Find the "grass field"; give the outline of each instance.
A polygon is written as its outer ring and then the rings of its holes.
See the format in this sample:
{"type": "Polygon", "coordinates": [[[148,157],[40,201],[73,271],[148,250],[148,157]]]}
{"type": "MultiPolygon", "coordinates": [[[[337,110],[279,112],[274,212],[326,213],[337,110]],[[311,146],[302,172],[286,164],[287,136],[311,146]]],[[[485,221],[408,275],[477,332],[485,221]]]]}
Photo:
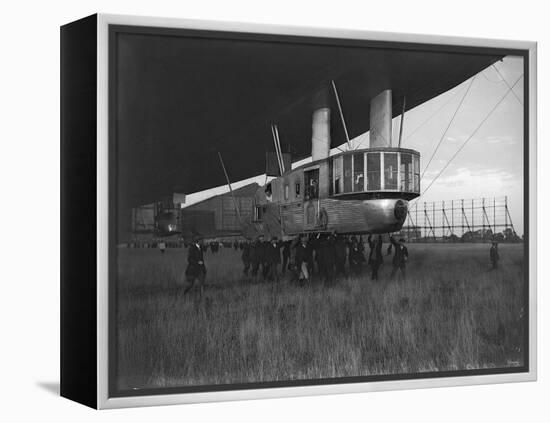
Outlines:
{"type": "Polygon", "coordinates": [[[391,258],[381,269],[379,282],[371,282],[366,268],[362,277],[342,278],[329,287],[314,280],[310,286],[300,287],[288,280],[283,280],[277,284],[249,282],[241,277],[240,253],[226,248],[216,255],[206,252],[207,286],[201,299],[195,295],[181,296],[187,251],[183,249],[168,250],[163,256],[158,250],[134,249],[118,249],[118,388],[127,389],[339,377],[519,366],[523,365],[523,245],[499,245],[501,260],[498,270],[490,271],[488,244],[411,244],[407,281],[389,280],[391,258]]]}

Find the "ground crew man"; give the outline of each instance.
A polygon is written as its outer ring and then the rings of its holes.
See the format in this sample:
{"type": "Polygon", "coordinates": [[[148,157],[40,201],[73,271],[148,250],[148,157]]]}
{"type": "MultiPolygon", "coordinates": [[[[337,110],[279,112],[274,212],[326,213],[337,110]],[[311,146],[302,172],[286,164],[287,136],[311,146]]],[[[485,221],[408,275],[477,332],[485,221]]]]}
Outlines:
{"type": "Polygon", "coordinates": [[[265,247],[265,259],[266,267],[265,276],[266,280],[273,281],[277,282],[279,278],[278,267],[281,263],[281,256],[280,251],[281,245],[278,240],[277,237],[273,237],[269,243],[265,247]]]}
{"type": "Polygon", "coordinates": [[[261,244],[259,245],[261,261],[262,271],[262,277],[264,281],[268,279],[268,275],[270,267],[270,261],[269,254],[270,242],[268,241],[262,240],[261,244]]]}
{"type": "Polygon", "coordinates": [[[336,275],[345,275],[346,250],[346,243],[345,239],[341,236],[336,234],[335,247],[335,257],[336,275]]]}
{"type": "Polygon", "coordinates": [[[372,271],[371,276],[371,280],[378,280],[378,271],[383,262],[382,245],[382,236],[378,234],[376,241],[373,241],[370,234],[368,238],[369,248],[370,246],[369,261],[368,263],[371,267],[372,271]]]}
{"type": "Polygon", "coordinates": [[[251,273],[253,278],[257,278],[260,267],[263,263],[263,235],[259,235],[255,241],[254,241],[250,247],[250,258],[252,269],[251,273]]]}
{"type": "Polygon", "coordinates": [[[283,275],[285,274],[286,270],[290,270],[290,261],[289,263],[291,252],[291,242],[292,241],[288,240],[284,242],[283,241],[282,258],[282,268],[281,270],[283,275]]]}
{"type": "Polygon", "coordinates": [[[490,260],[492,265],[492,269],[497,269],[500,258],[498,250],[498,243],[497,241],[493,241],[490,250],[490,260]]]}
{"type": "Polygon", "coordinates": [[[361,234],[359,237],[358,244],[358,248],[361,253],[364,253],[365,247],[362,238],[361,234]]]}
{"type": "Polygon", "coordinates": [[[334,240],[333,236],[330,234],[325,237],[320,239],[320,241],[317,256],[317,260],[321,279],[323,279],[325,283],[329,284],[332,283],[334,275],[335,257],[335,249],[334,240]]]}
{"type": "Polygon", "coordinates": [[[251,264],[250,251],[251,249],[250,244],[248,241],[244,243],[241,243],[241,247],[242,251],[241,257],[243,264],[243,273],[246,277],[247,276],[250,269],[251,264]]]}
{"type": "Polygon", "coordinates": [[[310,269],[312,265],[313,258],[312,257],[312,251],[309,245],[307,235],[301,235],[300,242],[296,248],[296,255],[295,257],[298,275],[298,279],[300,284],[306,283],[310,281],[310,269]]]}
{"type": "Polygon", "coordinates": [[[360,275],[362,265],[365,260],[362,252],[360,249],[359,244],[356,238],[352,237],[350,246],[349,251],[349,258],[350,268],[351,272],[355,275],[360,275]]]}
{"type": "Polygon", "coordinates": [[[317,266],[317,270],[321,280],[325,280],[326,274],[326,241],[325,237],[322,237],[321,234],[317,234],[316,238],[312,241],[315,260],[317,266]]]}
{"type": "Polygon", "coordinates": [[[213,254],[216,254],[218,252],[219,248],[219,242],[217,241],[212,241],[210,244],[210,248],[213,254]]]}
{"type": "Polygon", "coordinates": [[[393,267],[391,275],[393,279],[399,270],[404,280],[406,277],[406,265],[408,258],[408,251],[404,244],[405,240],[402,238],[397,242],[391,235],[390,240],[390,245],[387,250],[389,255],[391,254],[392,246],[394,249],[394,254],[392,262],[393,267]]]}
{"type": "Polygon", "coordinates": [[[158,244],[159,249],[161,253],[164,253],[166,248],[166,244],[162,239],[158,244]]]}
{"type": "Polygon", "coordinates": [[[194,242],[189,246],[187,259],[188,265],[185,273],[187,281],[189,285],[184,291],[184,295],[191,289],[194,287],[196,281],[198,282],[201,296],[202,296],[204,283],[206,274],[206,268],[204,263],[203,252],[201,247],[199,238],[195,236],[193,239],[194,242]]]}

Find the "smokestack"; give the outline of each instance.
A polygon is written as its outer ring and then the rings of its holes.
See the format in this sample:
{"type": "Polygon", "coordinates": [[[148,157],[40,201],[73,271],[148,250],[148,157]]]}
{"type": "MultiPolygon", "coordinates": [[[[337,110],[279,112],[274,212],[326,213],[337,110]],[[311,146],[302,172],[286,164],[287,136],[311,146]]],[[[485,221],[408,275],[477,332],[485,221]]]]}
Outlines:
{"type": "Polygon", "coordinates": [[[329,157],[331,144],[330,131],[330,117],[329,92],[327,87],[317,94],[313,102],[312,127],[312,146],[311,153],[313,162],[314,161],[329,157]]]}
{"type": "Polygon", "coordinates": [[[392,90],[384,90],[375,97],[371,99],[370,110],[370,147],[391,147],[391,142],[392,130],[391,126],[392,122],[392,90]]]}

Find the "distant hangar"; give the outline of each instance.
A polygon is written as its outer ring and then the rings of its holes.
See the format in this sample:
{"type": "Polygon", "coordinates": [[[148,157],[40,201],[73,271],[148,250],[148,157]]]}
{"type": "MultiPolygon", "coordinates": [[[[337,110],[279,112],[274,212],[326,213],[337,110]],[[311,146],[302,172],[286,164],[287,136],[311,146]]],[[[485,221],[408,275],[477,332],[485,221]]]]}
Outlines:
{"type": "Polygon", "coordinates": [[[196,234],[206,239],[217,239],[240,238],[242,233],[242,222],[251,222],[253,217],[254,201],[254,196],[259,187],[256,182],[233,190],[234,199],[229,192],[211,197],[185,207],[185,202],[178,202],[183,199],[176,193],[160,201],[132,208],[131,226],[133,238],[137,240],[145,240],[162,236],[161,229],[162,219],[172,215],[173,224],[176,228],[175,234],[181,238],[187,239],[196,234]],[[240,220],[235,208],[238,207],[240,214],[240,220]]]}

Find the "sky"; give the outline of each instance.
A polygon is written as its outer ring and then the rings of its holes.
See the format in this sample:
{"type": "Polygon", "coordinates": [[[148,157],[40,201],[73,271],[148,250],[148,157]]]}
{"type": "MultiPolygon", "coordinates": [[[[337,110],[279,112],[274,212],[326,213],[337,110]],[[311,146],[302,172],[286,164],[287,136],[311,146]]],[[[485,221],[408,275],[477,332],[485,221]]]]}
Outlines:
{"type": "MultiPolygon", "coordinates": [[[[509,210],[516,232],[523,235],[523,61],[521,57],[507,56],[502,60],[454,88],[407,112],[404,119],[402,147],[415,149],[421,153],[421,196],[418,201],[425,202],[486,197],[508,197],[509,210]]],[[[221,193],[228,192],[228,186],[223,186],[187,195],[186,206],[221,193]]],[[[233,189],[254,182],[264,184],[266,180],[265,174],[241,181],[231,181],[233,189]]],[[[368,132],[352,139],[352,148],[368,146],[368,132]]],[[[394,146],[399,131],[400,117],[393,119],[394,146]]],[[[306,159],[293,164],[294,168],[312,159],[306,159]]],[[[339,149],[333,149],[331,154],[337,153],[339,149]]],[[[345,115],[345,104],[341,105],[345,115]]]]}

